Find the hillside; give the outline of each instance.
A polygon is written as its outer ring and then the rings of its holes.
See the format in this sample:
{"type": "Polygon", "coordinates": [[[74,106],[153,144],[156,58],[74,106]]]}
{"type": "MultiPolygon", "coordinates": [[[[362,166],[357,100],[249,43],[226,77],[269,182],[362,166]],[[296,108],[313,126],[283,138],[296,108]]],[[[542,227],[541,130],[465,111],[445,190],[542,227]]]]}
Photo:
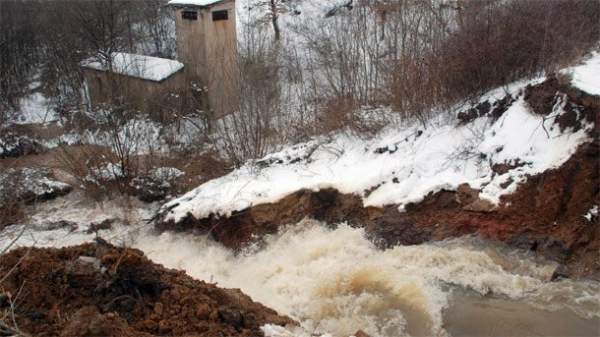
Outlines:
{"type": "Polygon", "coordinates": [[[578,275],[590,275],[598,272],[600,267],[594,260],[594,247],[598,246],[597,225],[598,185],[598,96],[593,95],[598,83],[586,81],[597,71],[600,56],[594,53],[581,65],[563,72],[571,72],[572,82],[566,82],[564,75],[514,84],[488,93],[479,100],[442,114],[428,125],[416,124],[384,129],[377,137],[365,140],[346,132],[316,139],[251,162],[227,175],[210,181],[162,206],[160,229],[195,229],[206,230],[227,245],[237,248],[249,242],[256,234],[274,233],[280,225],[296,222],[307,216],[332,222],[348,221],[364,226],[389,242],[419,243],[433,237],[438,239],[471,233],[476,233],[546,253],[552,257],[578,265],[574,273],[578,275]],[[585,259],[589,265],[579,266],[579,259],[585,259]],[[389,230],[400,233],[391,236],[389,230]]]}

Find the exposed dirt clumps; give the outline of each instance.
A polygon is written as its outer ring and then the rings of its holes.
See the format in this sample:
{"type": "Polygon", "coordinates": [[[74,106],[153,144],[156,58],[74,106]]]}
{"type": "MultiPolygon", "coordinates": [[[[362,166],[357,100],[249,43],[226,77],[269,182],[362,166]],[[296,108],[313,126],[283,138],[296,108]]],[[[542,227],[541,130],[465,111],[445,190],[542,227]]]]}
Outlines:
{"type": "Polygon", "coordinates": [[[495,101],[492,105],[488,100],[484,101],[469,109],[464,111],[460,111],[457,115],[458,120],[460,125],[465,125],[480,117],[491,117],[494,121],[500,118],[508,109],[515,101],[515,97],[514,99],[511,95],[507,95],[502,99],[495,101]]]}
{"type": "Polygon", "coordinates": [[[559,127],[561,131],[572,128],[576,131],[581,130],[583,121],[594,122],[598,115],[600,108],[600,97],[588,94],[570,85],[570,81],[567,78],[554,76],[549,78],[540,84],[526,87],[524,99],[536,114],[554,119],[554,121],[559,127]],[[554,108],[558,104],[564,104],[564,109],[566,111],[558,116],[553,116],[554,108]]]}
{"type": "MultiPolygon", "coordinates": [[[[215,285],[192,279],[183,272],[167,269],[150,261],[139,250],[113,247],[103,242],[60,249],[21,248],[0,257],[0,275],[6,275],[14,266],[18,265],[0,285],[2,292],[11,294],[15,302],[16,321],[21,330],[35,336],[175,336],[189,335],[198,336],[263,336],[260,326],[268,323],[277,325],[294,324],[292,320],[277,313],[252,300],[237,289],[222,289],[215,285]]],[[[0,301],[1,309],[7,309],[8,301],[0,301]]]]}

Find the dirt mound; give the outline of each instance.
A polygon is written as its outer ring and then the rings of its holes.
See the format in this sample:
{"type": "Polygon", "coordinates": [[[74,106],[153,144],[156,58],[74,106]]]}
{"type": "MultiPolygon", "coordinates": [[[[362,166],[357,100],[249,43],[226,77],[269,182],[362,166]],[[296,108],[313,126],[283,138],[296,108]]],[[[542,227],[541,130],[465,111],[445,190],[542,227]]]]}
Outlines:
{"type": "MultiPolygon", "coordinates": [[[[215,285],[195,280],[181,272],[167,269],[148,260],[139,250],[113,247],[105,243],[88,244],[62,249],[18,249],[0,257],[0,275],[6,275],[13,266],[19,265],[0,286],[4,294],[11,294],[15,305],[16,322],[22,331],[38,336],[179,336],[183,335],[206,336],[263,336],[260,326],[268,323],[282,325],[295,323],[290,319],[282,316],[258,303],[254,302],[239,290],[219,288],[215,285]]],[[[6,299],[0,303],[3,310],[10,306],[6,299]]]]}
{"type": "MultiPolygon", "coordinates": [[[[555,124],[558,124],[561,131],[571,127],[576,131],[582,128],[582,121],[593,122],[599,116],[598,112],[600,109],[600,97],[588,94],[570,85],[570,81],[566,78],[560,76],[558,77],[551,77],[537,85],[530,85],[525,88],[525,92],[524,99],[535,113],[550,119],[554,119],[555,124]],[[565,113],[557,117],[552,115],[554,111],[553,109],[556,104],[564,104],[565,113]]],[[[596,123],[597,128],[599,123],[596,123]]]]}

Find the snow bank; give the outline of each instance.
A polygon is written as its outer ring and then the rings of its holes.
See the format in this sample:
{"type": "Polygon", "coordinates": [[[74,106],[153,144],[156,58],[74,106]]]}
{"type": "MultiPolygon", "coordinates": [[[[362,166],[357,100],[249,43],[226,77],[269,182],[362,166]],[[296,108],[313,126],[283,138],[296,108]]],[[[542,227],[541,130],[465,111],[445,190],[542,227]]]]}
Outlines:
{"type": "Polygon", "coordinates": [[[593,95],[600,95],[600,52],[593,52],[591,56],[580,65],[567,69],[566,73],[572,74],[572,84],[583,91],[593,95]]]}
{"type": "MultiPolygon", "coordinates": [[[[457,126],[454,117],[445,122],[446,116],[441,116],[425,129],[418,123],[400,128],[393,126],[374,139],[366,140],[342,134],[326,139],[318,139],[291,147],[244,166],[223,177],[208,182],[163,206],[167,220],[179,221],[189,213],[199,219],[213,214],[226,216],[254,205],[274,202],[300,189],[316,190],[333,187],[343,193],[350,193],[362,196],[365,206],[399,205],[401,210],[409,203],[419,202],[429,193],[443,190],[453,190],[464,183],[481,190],[481,197],[498,206],[502,195],[512,193],[527,177],[562,165],[576,150],[579,145],[589,140],[588,132],[593,126],[589,124],[579,131],[567,130],[561,132],[558,127],[553,127],[554,119],[545,119],[532,113],[523,98],[522,90],[527,82],[511,87],[508,93],[517,99],[497,121],[486,117],[477,119],[467,125],[457,126]],[[491,168],[496,164],[507,164],[512,168],[505,173],[495,173],[491,168]]],[[[558,101],[551,115],[558,116],[564,113],[563,102],[558,101]]],[[[496,91],[483,96],[493,102],[503,96],[496,91]]]]}
{"type": "MultiPolygon", "coordinates": [[[[162,81],[184,68],[184,65],[178,61],[167,59],[142,55],[125,53],[112,53],[112,71],[119,74],[157,82],[162,81]]],[[[97,58],[91,58],[80,63],[84,67],[101,71],[108,71],[108,65],[104,62],[100,62],[97,58]]]]}

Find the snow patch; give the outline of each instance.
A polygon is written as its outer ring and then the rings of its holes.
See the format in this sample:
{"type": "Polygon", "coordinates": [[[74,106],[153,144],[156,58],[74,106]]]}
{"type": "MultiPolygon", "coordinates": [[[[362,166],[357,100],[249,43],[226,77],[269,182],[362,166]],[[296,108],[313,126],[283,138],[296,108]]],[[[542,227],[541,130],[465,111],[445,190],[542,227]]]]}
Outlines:
{"type": "Polygon", "coordinates": [[[583,64],[568,69],[564,72],[572,76],[572,84],[576,87],[592,95],[600,95],[600,52],[593,52],[588,59],[583,62],[583,64]]]}
{"type": "MultiPolygon", "coordinates": [[[[125,53],[112,53],[112,71],[119,74],[157,82],[161,82],[179,71],[185,66],[182,63],[174,60],[135,54],[125,53]]],[[[81,65],[84,67],[100,71],[108,71],[109,65],[105,62],[101,62],[96,58],[91,58],[82,62],[81,65]]]]}
{"type": "Polygon", "coordinates": [[[170,0],[167,5],[178,5],[201,6],[201,7],[213,5],[223,1],[224,0],[170,0]]]}
{"type": "Polygon", "coordinates": [[[598,205],[594,205],[584,216],[584,217],[587,221],[591,222],[593,218],[594,217],[598,216],[599,210],[598,205]]]}
{"type": "Polygon", "coordinates": [[[42,93],[35,92],[27,96],[26,96],[19,101],[19,110],[10,121],[15,124],[38,124],[52,122],[58,120],[58,116],[55,110],[50,106],[50,102],[48,100],[42,93]]]}

